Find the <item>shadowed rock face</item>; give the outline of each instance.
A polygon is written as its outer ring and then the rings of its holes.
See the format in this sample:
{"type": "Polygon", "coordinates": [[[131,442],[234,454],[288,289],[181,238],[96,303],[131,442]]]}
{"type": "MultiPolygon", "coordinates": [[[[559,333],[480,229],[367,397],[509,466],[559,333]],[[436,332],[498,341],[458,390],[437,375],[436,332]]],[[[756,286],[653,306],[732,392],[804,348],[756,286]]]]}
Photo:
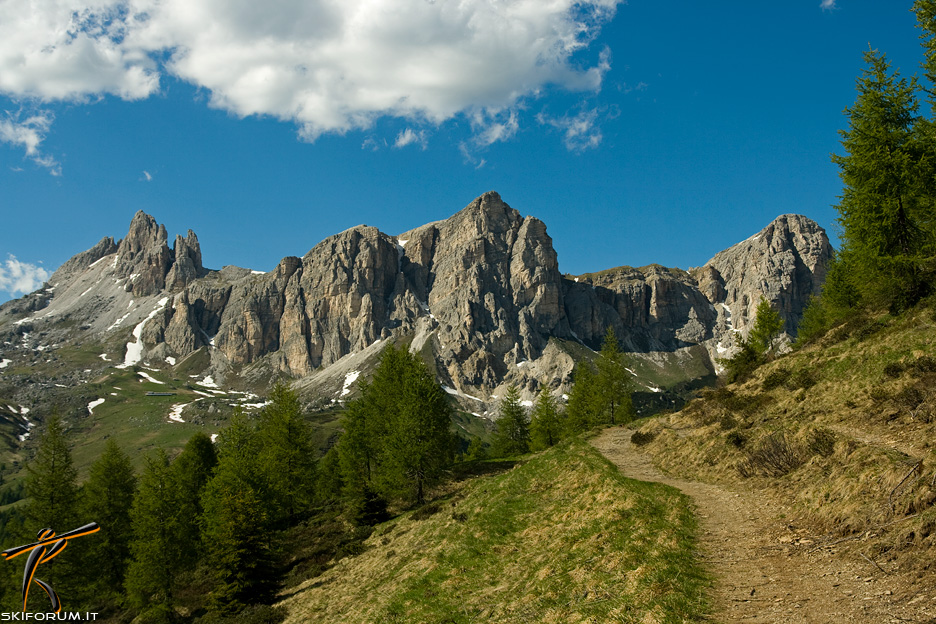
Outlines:
{"type": "Polygon", "coordinates": [[[129,307],[140,321],[155,308],[141,335],[147,349],[182,357],[208,344],[213,361],[238,366],[264,362],[273,369],[302,377],[386,338],[412,338],[414,349],[431,348],[440,377],[452,386],[493,389],[508,379],[533,390],[546,373],[567,381],[575,361],[550,339],[575,342],[597,350],[609,325],[629,351],[648,354],[680,351],[699,344],[720,355],[736,330],[746,331],[761,295],[775,303],[793,332],[809,295],[818,291],[832,252],[823,229],[805,217],[784,214],[750,239],[716,255],[707,265],[689,272],[653,265],[642,268],[623,267],[580,276],[563,276],[544,222],[523,216],[489,191],[451,217],[393,237],[367,226],[358,226],[325,239],[301,258],[287,257],[266,275],[235,267],[210,272],[203,268],[199,243],[193,232],[177,237],[170,251],[165,228],[141,211],[134,216],[127,237],[118,244],[108,238],[68,261],[52,278],[67,283],[52,296],[55,314],[95,314],[97,331],[119,323],[129,307]],[[54,297],[64,290],[72,298],[55,306],[54,297]],[[109,295],[114,288],[130,294],[109,295]]]}

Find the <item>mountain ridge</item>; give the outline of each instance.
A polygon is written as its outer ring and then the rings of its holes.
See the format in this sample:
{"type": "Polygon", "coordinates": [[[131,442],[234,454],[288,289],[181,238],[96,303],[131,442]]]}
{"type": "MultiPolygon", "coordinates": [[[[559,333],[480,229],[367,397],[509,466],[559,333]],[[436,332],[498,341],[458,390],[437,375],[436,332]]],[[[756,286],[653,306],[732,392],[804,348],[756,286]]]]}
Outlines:
{"type": "Polygon", "coordinates": [[[84,332],[101,336],[134,328],[145,360],[155,363],[182,359],[203,348],[209,355],[209,371],[217,378],[263,369],[264,374],[306,379],[386,339],[409,341],[413,349],[427,349],[442,382],[462,395],[491,397],[505,384],[516,383],[528,399],[545,385],[559,395],[568,388],[576,359],[598,347],[609,325],[651,381],[643,385],[684,381],[717,372],[718,362],[749,327],[759,296],[767,296],[779,309],[792,335],[809,295],[817,293],[832,252],[826,234],[815,222],[799,215],[781,215],[760,232],[718,254],[701,267],[686,271],[654,265],[640,268],[622,267],[576,276],[562,274],[545,223],[532,216],[524,217],[492,191],[481,195],[452,216],[392,236],[362,224],[325,238],[301,257],[285,256],[272,271],[262,273],[231,266],[212,271],[204,267],[196,234],[177,235],[171,248],[166,228],[141,211],[133,217],[127,236],[118,243],[108,236],[63,264],[43,289],[0,307],[0,331],[17,332],[28,326],[58,335],[52,322],[67,318],[84,332]]]}

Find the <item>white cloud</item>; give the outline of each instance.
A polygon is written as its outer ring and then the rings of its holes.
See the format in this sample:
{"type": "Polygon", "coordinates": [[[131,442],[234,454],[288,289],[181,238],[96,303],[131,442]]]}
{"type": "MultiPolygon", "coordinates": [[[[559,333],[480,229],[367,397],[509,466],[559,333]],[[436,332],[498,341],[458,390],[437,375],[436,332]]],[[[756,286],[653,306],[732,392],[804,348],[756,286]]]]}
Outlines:
{"type": "Polygon", "coordinates": [[[583,108],[580,112],[574,115],[567,114],[557,118],[551,117],[544,113],[540,113],[537,117],[539,123],[549,125],[562,131],[565,145],[570,151],[582,152],[588,149],[595,148],[601,143],[603,136],[599,124],[599,110],[583,108]]]}
{"type": "Polygon", "coordinates": [[[404,131],[400,132],[396,138],[394,145],[395,148],[401,148],[411,144],[417,144],[421,146],[424,151],[427,147],[428,143],[426,131],[415,131],[408,126],[404,131]]]}
{"type": "Polygon", "coordinates": [[[61,175],[60,165],[51,157],[40,152],[39,147],[48,131],[53,119],[50,113],[39,112],[20,121],[21,113],[14,115],[8,112],[6,119],[0,119],[0,141],[24,148],[26,156],[41,166],[49,169],[50,173],[56,176],[61,175]]]}
{"type": "Polygon", "coordinates": [[[12,296],[16,296],[15,292],[24,294],[32,292],[40,287],[50,277],[50,273],[41,267],[21,262],[12,254],[8,254],[8,258],[4,264],[0,264],[0,289],[5,291],[12,296]]]}
{"type": "Polygon", "coordinates": [[[583,67],[571,56],[589,45],[623,0],[278,0],[264,3],[253,0],[4,0],[0,5],[0,93],[16,98],[37,98],[41,100],[83,100],[109,93],[125,99],[142,99],[158,91],[161,75],[170,74],[207,90],[211,105],[241,116],[264,115],[297,123],[302,138],[313,141],[319,134],[370,128],[378,117],[389,116],[435,125],[462,114],[507,116],[478,128],[481,143],[506,139],[518,130],[514,109],[523,100],[550,86],[576,91],[598,90],[609,66],[605,52],[595,66],[583,67]]]}
{"type": "Polygon", "coordinates": [[[141,178],[147,182],[151,182],[153,178],[152,174],[145,170],[141,173],[143,173],[143,178],[141,178]]]}
{"type": "Polygon", "coordinates": [[[826,10],[833,10],[837,8],[837,0],[822,0],[820,5],[821,9],[826,10]]]}
{"type": "Polygon", "coordinates": [[[476,111],[472,118],[472,127],[476,130],[475,142],[478,146],[485,147],[499,141],[506,141],[515,135],[519,128],[518,115],[516,110],[512,108],[492,113],[488,111],[476,111]]]}

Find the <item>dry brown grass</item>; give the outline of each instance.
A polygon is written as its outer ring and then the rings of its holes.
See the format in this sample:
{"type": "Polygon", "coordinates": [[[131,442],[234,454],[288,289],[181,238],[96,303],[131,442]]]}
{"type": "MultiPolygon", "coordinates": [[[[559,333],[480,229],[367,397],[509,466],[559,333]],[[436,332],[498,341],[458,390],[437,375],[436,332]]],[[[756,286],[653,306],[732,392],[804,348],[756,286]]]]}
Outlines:
{"type": "Polygon", "coordinates": [[[851,537],[860,538],[864,549],[890,570],[919,571],[928,569],[936,544],[936,358],[936,328],[932,310],[921,308],[900,318],[882,317],[867,322],[873,330],[855,326],[846,340],[836,341],[834,336],[762,367],[745,383],[709,391],[674,415],[645,423],[640,430],[654,438],[647,446],[661,468],[677,475],[750,487],[776,498],[778,505],[789,506],[796,521],[808,525],[820,545],[851,537]]]}

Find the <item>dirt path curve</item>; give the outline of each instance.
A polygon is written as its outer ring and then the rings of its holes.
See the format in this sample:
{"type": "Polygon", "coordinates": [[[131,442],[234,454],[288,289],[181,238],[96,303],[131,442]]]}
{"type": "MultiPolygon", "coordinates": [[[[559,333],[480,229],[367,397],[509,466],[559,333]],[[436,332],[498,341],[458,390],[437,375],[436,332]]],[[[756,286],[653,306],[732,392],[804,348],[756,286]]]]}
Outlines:
{"type": "Polygon", "coordinates": [[[649,456],[631,445],[632,430],[620,428],[606,430],[590,442],[629,478],[664,483],[677,488],[692,498],[700,524],[700,546],[704,564],[715,579],[712,595],[714,621],[789,624],[871,623],[929,622],[929,617],[894,601],[894,580],[873,567],[834,557],[828,549],[812,549],[806,533],[784,523],[774,505],[750,492],[732,491],[725,487],[667,477],[654,467],[649,456]]]}

